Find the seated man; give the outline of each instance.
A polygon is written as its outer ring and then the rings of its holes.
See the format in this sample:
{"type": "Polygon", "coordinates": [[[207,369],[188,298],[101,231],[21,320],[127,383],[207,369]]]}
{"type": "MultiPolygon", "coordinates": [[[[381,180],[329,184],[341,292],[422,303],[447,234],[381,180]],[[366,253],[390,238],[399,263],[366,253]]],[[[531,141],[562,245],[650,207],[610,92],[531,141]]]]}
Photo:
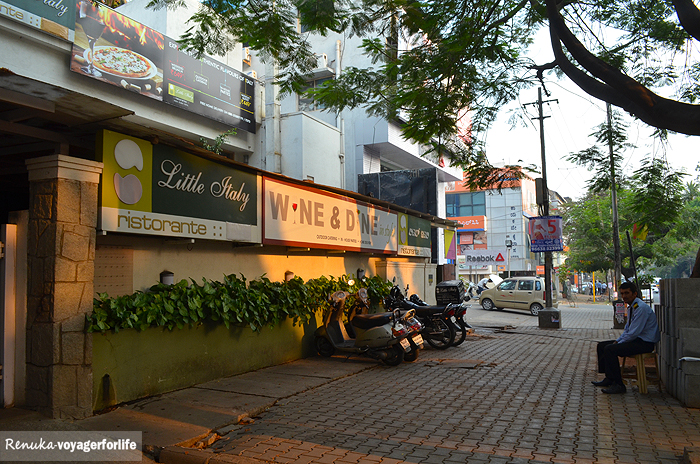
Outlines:
{"type": "Polygon", "coordinates": [[[628,320],[623,332],[618,339],[600,342],[597,346],[598,364],[598,373],[605,373],[605,379],[592,382],[595,386],[610,387],[602,390],[604,393],[615,394],[627,392],[620,373],[619,356],[633,356],[637,354],[648,353],[653,351],[656,343],[660,340],[660,333],[655,313],[652,308],[637,297],[637,288],[632,282],[625,282],[620,285],[620,295],[628,307],[628,320]]]}

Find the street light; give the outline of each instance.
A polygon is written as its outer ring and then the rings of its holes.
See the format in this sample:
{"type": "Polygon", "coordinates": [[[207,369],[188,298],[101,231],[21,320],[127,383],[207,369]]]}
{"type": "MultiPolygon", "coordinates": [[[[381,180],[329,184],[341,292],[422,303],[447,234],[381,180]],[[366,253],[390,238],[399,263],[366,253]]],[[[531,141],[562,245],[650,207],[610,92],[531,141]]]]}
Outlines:
{"type": "Polygon", "coordinates": [[[507,262],[507,275],[509,279],[511,277],[510,268],[511,254],[512,244],[512,240],[506,238],[505,243],[505,244],[507,248],[508,264],[507,262]]]}

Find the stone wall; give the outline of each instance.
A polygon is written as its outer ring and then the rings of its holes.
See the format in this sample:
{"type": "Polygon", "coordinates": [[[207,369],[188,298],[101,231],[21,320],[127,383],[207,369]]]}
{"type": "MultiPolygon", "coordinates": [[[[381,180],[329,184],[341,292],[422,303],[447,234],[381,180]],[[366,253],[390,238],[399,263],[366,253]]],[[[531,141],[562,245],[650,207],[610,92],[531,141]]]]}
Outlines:
{"type": "Polygon", "coordinates": [[[92,310],[95,244],[99,174],[101,170],[101,163],[68,157],[62,154],[27,160],[30,184],[30,200],[28,246],[27,349],[26,404],[53,418],[79,418],[92,415],[92,336],[85,333],[85,314],[92,310]]]}
{"type": "Polygon", "coordinates": [[[657,314],[661,331],[661,339],[658,346],[660,375],[665,388],[685,405],[689,407],[700,407],[700,279],[665,279],[660,282],[660,300],[661,304],[657,306],[657,314]]]}

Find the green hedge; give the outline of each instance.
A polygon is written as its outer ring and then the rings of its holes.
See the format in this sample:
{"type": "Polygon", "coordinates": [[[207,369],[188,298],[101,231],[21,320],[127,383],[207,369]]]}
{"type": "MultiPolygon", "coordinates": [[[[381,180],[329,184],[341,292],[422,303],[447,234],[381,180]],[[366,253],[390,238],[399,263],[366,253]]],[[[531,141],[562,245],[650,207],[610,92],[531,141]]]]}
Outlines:
{"type": "MultiPolygon", "coordinates": [[[[284,318],[291,317],[296,325],[307,323],[319,310],[325,313],[329,310],[327,296],[338,290],[355,292],[361,287],[367,287],[371,304],[376,305],[388,294],[393,284],[377,276],[349,285],[353,276],[347,275],[338,278],[325,276],[305,282],[298,276],[286,282],[274,282],[265,277],[247,282],[244,276],[238,277],[232,274],[224,277],[224,282],[202,280],[202,285],[193,280],[189,284],[185,279],[173,285],[156,284],[147,291],[112,298],[104,292],[94,299],[93,312],[87,316],[87,332],[103,332],[131,328],[142,330],[151,327],[182,328],[208,322],[223,323],[227,328],[231,325],[247,325],[255,332],[266,326],[276,327],[284,318]]],[[[349,300],[348,307],[353,303],[349,300]]]]}

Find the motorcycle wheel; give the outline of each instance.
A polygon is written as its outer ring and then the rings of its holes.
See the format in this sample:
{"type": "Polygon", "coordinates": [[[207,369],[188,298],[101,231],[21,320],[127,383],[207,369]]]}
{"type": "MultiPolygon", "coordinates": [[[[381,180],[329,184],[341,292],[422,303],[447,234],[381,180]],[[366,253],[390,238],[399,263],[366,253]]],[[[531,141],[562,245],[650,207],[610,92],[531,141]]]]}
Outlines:
{"type": "Polygon", "coordinates": [[[404,353],[404,362],[413,362],[417,360],[418,359],[419,351],[418,349],[414,349],[410,352],[406,353],[404,353]]]}
{"type": "Polygon", "coordinates": [[[437,349],[443,350],[451,346],[454,341],[455,335],[455,331],[451,324],[449,324],[443,319],[440,318],[431,320],[427,328],[426,337],[424,337],[431,346],[437,349]]]}
{"type": "Polygon", "coordinates": [[[335,350],[334,346],[324,337],[318,337],[315,339],[315,343],[318,354],[324,357],[330,357],[334,354],[335,350]]]}
{"type": "Polygon", "coordinates": [[[466,339],[467,333],[467,329],[466,324],[459,321],[453,324],[456,334],[454,341],[451,346],[458,346],[462,344],[466,339]]]}
{"type": "Polygon", "coordinates": [[[388,357],[382,360],[387,365],[392,366],[396,366],[400,364],[404,361],[404,351],[402,347],[398,344],[387,350],[388,357]]]}

